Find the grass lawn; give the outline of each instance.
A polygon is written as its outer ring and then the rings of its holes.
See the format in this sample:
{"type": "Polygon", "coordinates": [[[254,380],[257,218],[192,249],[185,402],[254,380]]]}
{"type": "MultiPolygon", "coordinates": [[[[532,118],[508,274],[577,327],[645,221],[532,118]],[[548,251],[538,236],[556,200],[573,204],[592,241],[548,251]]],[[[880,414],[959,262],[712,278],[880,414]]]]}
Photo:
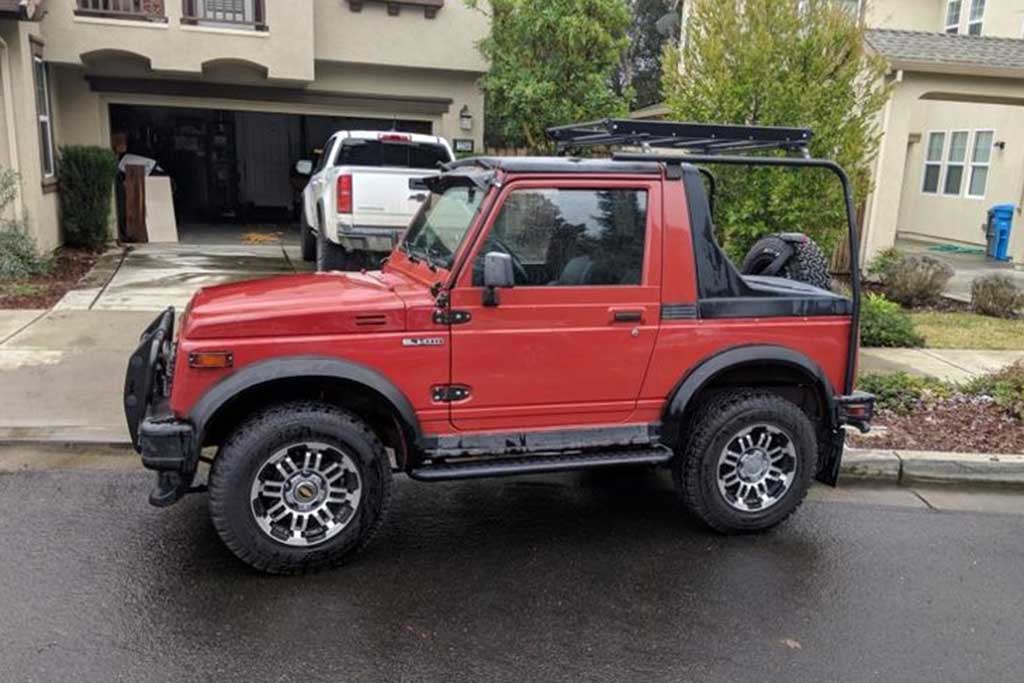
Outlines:
{"type": "Polygon", "coordinates": [[[950,348],[980,350],[1024,350],[1024,319],[1008,320],[989,317],[967,312],[947,312],[930,311],[926,312],[914,312],[910,314],[917,331],[925,337],[927,348],[950,348]]]}

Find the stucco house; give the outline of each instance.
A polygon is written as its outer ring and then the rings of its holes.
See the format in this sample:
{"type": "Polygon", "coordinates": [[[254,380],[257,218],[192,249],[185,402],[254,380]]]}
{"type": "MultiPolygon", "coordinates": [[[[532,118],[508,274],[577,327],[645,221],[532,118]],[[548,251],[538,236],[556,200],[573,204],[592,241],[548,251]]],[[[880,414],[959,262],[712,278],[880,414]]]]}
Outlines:
{"type": "MultiPolygon", "coordinates": [[[[874,173],[874,192],[864,200],[862,263],[901,238],[979,246],[986,244],[983,226],[990,206],[1011,203],[1016,209],[1009,256],[1018,264],[1024,264],[1024,87],[1024,0],[835,0],[865,24],[868,49],[886,60],[893,91],[880,120],[883,135],[874,173]]],[[[664,118],[670,114],[664,105],[654,105],[632,113],[637,118],[664,118]]],[[[683,0],[682,9],[683,41],[692,0],[683,0]]]]}
{"type": "Polygon", "coordinates": [[[464,150],[480,150],[483,138],[483,96],[476,83],[487,67],[475,45],[489,31],[488,17],[457,0],[0,0],[0,72],[3,124],[0,128],[0,165],[16,169],[23,179],[20,202],[41,250],[59,245],[57,148],[67,144],[111,145],[114,140],[126,143],[129,151],[158,159],[175,183],[179,220],[204,220],[236,216],[243,212],[287,210],[294,195],[288,172],[299,158],[307,158],[335,129],[405,129],[442,135],[464,150]]]}
{"type": "Polygon", "coordinates": [[[1024,0],[874,0],[866,10],[868,48],[887,60],[893,91],[882,117],[884,135],[876,165],[874,193],[866,199],[864,249],[868,257],[902,237],[957,244],[984,245],[983,227],[990,206],[1007,203],[1016,206],[1010,256],[1018,264],[1024,264],[1024,219],[1020,216],[1024,197],[1024,0]]]}

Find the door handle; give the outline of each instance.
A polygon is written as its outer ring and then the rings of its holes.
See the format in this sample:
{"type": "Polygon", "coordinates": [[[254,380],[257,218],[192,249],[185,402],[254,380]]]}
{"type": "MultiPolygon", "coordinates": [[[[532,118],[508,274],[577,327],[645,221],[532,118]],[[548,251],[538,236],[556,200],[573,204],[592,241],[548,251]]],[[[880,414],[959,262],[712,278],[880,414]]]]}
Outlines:
{"type": "Polygon", "coordinates": [[[613,322],[620,323],[637,323],[643,321],[643,310],[619,310],[611,309],[613,322]]]}

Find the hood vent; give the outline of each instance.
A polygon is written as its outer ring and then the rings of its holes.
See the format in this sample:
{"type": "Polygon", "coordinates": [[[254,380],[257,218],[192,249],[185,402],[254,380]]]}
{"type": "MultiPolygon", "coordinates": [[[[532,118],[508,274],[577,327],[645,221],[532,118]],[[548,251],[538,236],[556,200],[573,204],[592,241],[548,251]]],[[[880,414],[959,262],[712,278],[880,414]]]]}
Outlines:
{"type": "Polygon", "coordinates": [[[387,316],[384,314],[360,314],[355,317],[356,326],[361,327],[366,327],[386,325],[387,323],[387,316]]]}

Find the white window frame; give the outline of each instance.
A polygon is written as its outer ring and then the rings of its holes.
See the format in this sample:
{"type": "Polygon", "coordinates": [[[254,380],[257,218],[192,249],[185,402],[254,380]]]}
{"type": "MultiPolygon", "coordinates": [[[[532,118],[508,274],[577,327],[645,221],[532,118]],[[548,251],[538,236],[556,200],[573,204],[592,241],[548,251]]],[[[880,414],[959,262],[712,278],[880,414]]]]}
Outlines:
{"type": "Polygon", "coordinates": [[[988,162],[974,162],[974,153],[977,142],[977,138],[979,134],[992,133],[992,146],[994,149],[995,143],[995,129],[979,129],[974,131],[970,144],[967,158],[966,181],[964,191],[965,198],[983,200],[987,194],[988,185],[991,179],[992,173],[992,156],[993,150],[989,149],[988,162]],[[981,195],[970,194],[971,181],[975,168],[986,168],[986,178],[984,191],[981,195]]]}
{"type": "Polygon", "coordinates": [[[32,58],[33,70],[33,89],[41,85],[42,93],[42,101],[37,103],[37,114],[36,127],[40,142],[43,146],[40,150],[40,165],[42,178],[47,181],[56,177],[56,151],[54,142],[51,98],[48,66],[41,54],[34,54],[32,58]],[[49,168],[47,168],[46,159],[49,159],[49,168]],[[40,79],[41,83],[36,83],[34,79],[40,79]]]}
{"type": "Polygon", "coordinates": [[[970,155],[972,151],[972,132],[968,129],[947,130],[947,142],[942,166],[940,187],[938,194],[947,197],[958,197],[964,194],[964,182],[967,176],[970,155]],[[960,166],[962,170],[960,186],[955,193],[947,193],[946,187],[949,171],[952,166],[960,166]],[[964,134],[966,138],[963,160],[957,162],[952,160],[951,155],[953,151],[953,137],[958,134],[964,134]]]}
{"type": "Polygon", "coordinates": [[[984,15],[987,5],[986,0],[971,0],[971,3],[968,15],[967,34],[977,36],[983,35],[982,34],[984,19],[984,15]],[[981,4],[981,12],[979,17],[974,19],[975,10],[979,3],[981,4]],[[978,27],[978,33],[972,33],[972,29],[974,26],[978,27]]]}
{"type": "Polygon", "coordinates": [[[963,13],[963,0],[947,0],[943,18],[944,20],[944,32],[948,34],[958,34],[963,13]],[[955,23],[950,23],[949,14],[950,8],[954,3],[958,3],[959,7],[957,14],[955,23]]]}
{"type": "Polygon", "coordinates": [[[921,185],[921,194],[936,196],[942,196],[942,192],[944,185],[944,170],[948,144],[950,139],[949,131],[935,130],[933,131],[927,131],[925,138],[924,157],[924,162],[921,185]],[[930,143],[933,136],[939,134],[943,135],[942,149],[938,161],[929,161],[928,154],[931,146],[930,143]],[[927,175],[928,166],[939,166],[938,180],[934,191],[930,191],[926,189],[927,175]]]}

